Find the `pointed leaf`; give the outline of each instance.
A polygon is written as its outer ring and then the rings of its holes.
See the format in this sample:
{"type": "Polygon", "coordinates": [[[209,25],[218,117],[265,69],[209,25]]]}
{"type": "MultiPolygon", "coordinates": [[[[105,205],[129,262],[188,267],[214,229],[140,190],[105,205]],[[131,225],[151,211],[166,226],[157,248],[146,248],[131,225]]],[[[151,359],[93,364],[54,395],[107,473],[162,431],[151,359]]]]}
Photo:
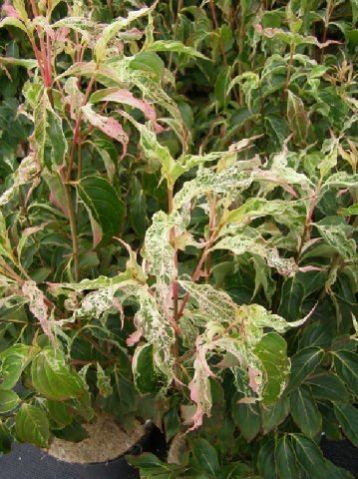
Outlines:
{"type": "Polygon", "coordinates": [[[0,414],[5,414],[10,412],[17,407],[20,402],[20,398],[19,397],[14,391],[10,390],[0,390],[0,414]]]}
{"type": "Polygon", "coordinates": [[[322,425],[322,418],[315,402],[309,389],[308,388],[300,387],[290,395],[290,412],[292,417],[297,425],[306,436],[313,438],[320,432],[322,425]]]}
{"type": "Polygon", "coordinates": [[[297,387],[311,374],[312,374],[319,365],[323,359],[324,355],[324,351],[320,348],[316,347],[307,347],[297,352],[291,359],[292,362],[291,367],[290,379],[289,384],[286,391],[288,392],[291,391],[297,387]]]}
{"type": "Polygon", "coordinates": [[[275,450],[275,458],[276,468],[278,475],[280,479],[297,479],[299,476],[299,469],[296,460],[295,454],[292,445],[291,445],[289,436],[285,435],[278,440],[275,450]]]}
{"type": "Polygon", "coordinates": [[[319,400],[341,401],[343,402],[348,401],[349,395],[347,390],[342,380],[338,376],[331,372],[324,372],[316,375],[308,379],[307,383],[310,387],[313,397],[319,400]]]}
{"type": "Polygon", "coordinates": [[[291,434],[290,437],[295,453],[297,461],[305,470],[310,478],[314,470],[317,478],[323,477],[321,478],[327,477],[326,474],[327,470],[326,467],[326,463],[320,449],[315,442],[308,438],[302,434],[291,434]]]}
{"type": "Polygon", "coordinates": [[[334,407],[335,414],[337,419],[342,427],[343,430],[348,439],[358,448],[358,411],[356,407],[350,404],[345,404],[337,403],[334,407]]]}
{"type": "Polygon", "coordinates": [[[20,344],[17,344],[5,350],[0,353],[0,390],[5,389],[12,389],[17,383],[23,371],[31,359],[31,348],[28,346],[20,344]]]}
{"type": "Polygon", "coordinates": [[[193,48],[189,46],[184,45],[182,42],[173,40],[157,40],[146,47],[145,51],[164,52],[173,52],[188,55],[188,56],[200,58],[208,60],[204,55],[193,48]]]}
{"type": "Polygon", "coordinates": [[[103,178],[96,176],[88,176],[81,179],[77,186],[80,197],[96,222],[99,226],[101,230],[102,238],[104,242],[108,241],[119,232],[122,226],[125,212],[124,205],[113,186],[103,178]]]}
{"type": "Polygon", "coordinates": [[[55,351],[52,347],[47,347],[40,352],[33,360],[31,366],[31,377],[34,388],[42,395],[49,399],[56,400],[62,400],[79,397],[85,394],[86,390],[83,381],[77,373],[71,370],[65,361],[63,354],[60,350],[55,351]]]}
{"type": "Polygon", "coordinates": [[[238,403],[239,396],[234,396],[232,407],[232,416],[235,423],[239,428],[244,438],[249,442],[255,438],[259,432],[261,424],[261,421],[259,407],[257,403],[250,404],[238,403]]]}
{"type": "Polygon", "coordinates": [[[50,434],[48,420],[44,411],[38,407],[27,404],[23,404],[16,416],[15,421],[15,428],[17,437],[21,442],[28,443],[44,448],[48,446],[50,434]]]}
{"type": "Polygon", "coordinates": [[[286,342],[279,334],[272,332],[264,335],[261,340],[256,346],[254,351],[261,361],[264,369],[264,375],[263,402],[266,404],[273,404],[282,393],[286,385],[290,369],[290,361],[287,356],[287,346],[286,342]]]}
{"type": "Polygon", "coordinates": [[[354,394],[358,395],[358,358],[357,354],[351,351],[343,351],[334,351],[333,356],[334,366],[338,376],[343,380],[348,387],[354,394]]]}
{"type": "Polygon", "coordinates": [[[198,439],[193,442],[192,449],[195,462],[198,468],[210,474],[214,477],[216,477],[220,471],[221,467],[219,463],[218,455],[215,449],[207,440],[202,438],[198,439]]]}

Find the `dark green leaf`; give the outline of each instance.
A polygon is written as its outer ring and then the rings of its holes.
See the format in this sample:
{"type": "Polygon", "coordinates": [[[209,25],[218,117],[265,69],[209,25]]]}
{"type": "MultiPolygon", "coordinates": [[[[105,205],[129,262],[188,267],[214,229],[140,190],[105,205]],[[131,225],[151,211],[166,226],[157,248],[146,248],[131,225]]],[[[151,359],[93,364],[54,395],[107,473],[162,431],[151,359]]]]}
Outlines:
{"type": "Polygon", "coordinates": [[[274,441],[270,439],[261,446],[258,454],[256,463],[258,470],[262,476],[266,479],[277,479],[276,469],[275,464],[275,459],[274,455],[275,445],[274,441]]]}
{"type": "Polygon", "coordinates": [[[169,411],[165,414],[164,419],[164,425],[167,443],[168,442],[180,431],[181,422],[180,417],[178,413],[178,407],[174,406],[169,409],[169,411]]]}
{"type": "Polygon", "coordinates": [[[261,424],[260,412],[258,404],[255,403],[251,404],[238,403],[239,396],[234,396],[232,407],[232,413],[233,419],[235,423],[239,428],[241,432],[245,439],[249,442],[255,438],[259,432],[261,424]]]}
{"type": "Polygon", "coordinates": [[[339,422],[342,427],[345,434],[352,443],[358,448],[358,410],[353,405],[349,404],[343,404],[337,403],[334,408],[335,414],[339,422]]]}
{"type": "Polygon", "coordinates": [[[315,442],[301,434],[291,434],[290,436],[291,440],[295,453],[297,461],[305,470],[310,478],[314,470],[317,479],[321,477],[325,479],[327,470],[326,468],[326,464],[321,451],[315,442]]]}
{"type": "Polygon", "coordinates": [[[123,224],[125,209],[123,203],[113,186],[103,178],[96,176],[88,176],[80,180],[77,187],[80,197],[90,212],[91,216],[94,221],[100,228],[100,234],[93,226],[94,244],[96,245],[101,241],[107,242],[113,238],[120,230],[123,224]]]}
{"type": "Polygon", "coordinates": [[[321,362],[324,356],[324,352],[321,348],[315,347],[307,347],[297,352],[292,358],[292,363],[291,368],[290,379],[286,392],[291,391],[296,388],[311,374],[312,374],[321,362]]]}
{"type": "Polygon", "coordinates": [[[299,472],[294,451],[290,441],[290,437],[287,435],[285,435],[278,440],[275,450],[275,458],[276,468],[278,475],[280,479],[297,479],[299,476],[299,472]]]}
{"type": "Polygon", "coordinates": [[[335,369],[338,375],[346,384],[349,388],[354,394],[358,395],[358,358],[356,353],[349,351],[340,350],[342,351],[336,351],[333,353],[334,365],[335,369]]]}
{"type": "Polygon", "coordinates": [[[285,279],[281,292],[281,300],[278,313],[283,317],[289,321],[293,321],[299,319],[301,316],[301,305],[304,298],[305,292],[304,286],[301,281],[297,280],[297,274],[292,278],[285,279]]]}
{"type": "Polygon", "coordinates": [[[320,400],[340,401],[344,402],[348,400],[349,396],[348,392],[343,382],[334,373],[328,372],[324,372],[316,375],[312,377],[307,381],[310,387],[313,397],[320,400]]]}
{"type": "Polygon", "coordinates": [[[75,421],[70,424],[60,429],[53,431],[54,435],[60,439],[77,443],[82,441],[88,438],[88,434],[84,427],[78,422],[75,421]]]}
{"type": "Polygon", "coordinates": [[[154,366],[153,355],[153,348],[151,344],[146,344],[137,348],[133,360],[133,369],[135,384],[139,392],[143,394],[157,392],[161,388],[162,384],[160,380],[161,376],[154,366]]]}
{"type": "Polygon", "coordinates": [[[304,434],[312,438],[316,436],[320,431],[322,426],[322,418],[308,387],[300,387],[290,395],[290,409],[291,415],[295,422],[304,434]]]}
{"type": "Polygon", "coordinates": [[[64,427],[70,424],[73,420],[72,416],[70,412],[69,405],[64,402],[59,401],[47,400],[47,404],[46,402],[50,420],[54,422],[57,427],[64,427]]]}
{"type": "Polygon", "coordinates": [[[220,466],[217,451],[209,442],[204,439],[200,438],[193,441],[192,445],[192,449],[195,462],[195,465],[199,470],[207,472],[216,478],[220,470],[220,466]]]}
{"type": "Polygon", "coordinates": [[[11,452],[12,438],[7,428],[0,422],[0,457],[4,454],[11,452]]]}
{"type": "Polygon", "coordinates": [[[261,408],[262,412],[262,420],[263,432],[266,434],[283,422],[289,413],[290,402],[287,396],[280,398],[277,402],[270,406],[264,406],[261,408]]]}

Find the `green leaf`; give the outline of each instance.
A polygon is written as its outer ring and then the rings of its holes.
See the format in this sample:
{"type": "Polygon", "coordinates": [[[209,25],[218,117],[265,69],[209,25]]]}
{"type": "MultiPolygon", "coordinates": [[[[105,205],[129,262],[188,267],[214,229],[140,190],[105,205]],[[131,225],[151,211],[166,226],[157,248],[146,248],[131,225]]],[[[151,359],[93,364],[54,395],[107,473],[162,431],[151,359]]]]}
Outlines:
{"type": "Polygon", "coordinates": [[[292,363],[289,383],[286,392],[290,392],[296,388],[311,374],[312,374],[322,361],[324,356],[324,352],[321,348],[317,347],[307,347],[297,352],[291,359],[292,363]]]}
{"type": "Polygon", "coordinates": [[[184,45],[182,42],[173,40],[158,40],[145,47],[145,51],[164,52],[173,52],[183,54],[190,56],[204,59],[209,60],[209,59],[199,52],[193,48],[189,46],[184,45]]]}
{"type": "Polygon", "coordinates": [[[44,448],[48,446],[49,438],[50,438],[49,423],[45,413],[43,410],[35,406],[27,404],[23,404],[21,408],[18,412],[15,419],[15,428],[17,437],[19,441],[32,444],[44,448]]]}
{"type": "Polygon", "coordinates": [[[218,75],[216,80],[215,87],[215,98],[218,104],[219,108],[225,107],[228,93],[228,87],[231,77],[230,78],[231,72],[231,66],[225,66],[218,75]]]}
{"type": "Polygon", "coordinates": [[[20,66],[25,68],[30,69],[36,68],[38,64],[37,60],[31,59],[23,59],[7,57],[0,57],[0,65],[9,66],[13,65],[16,66],[20,66]]]}
{"type": "Polygon", "coordinates": [[[6,17],[0,21],[0,28],[2,28],[8,26],[14,27],[20,29],[27,34],[27,29],[24,23],[18,19],[13,17],[6,17]]]}
{"type": "Polygon", "coordinates": [[[300,387],[290,395],[290,412],[293,419],[297,425],[306,436],[313,438],[319,433],[322,427],[322,418],[320,413],[309,389],[308,388],[300,387]]]}
{"type": "Polygon", "coordinates": [[[350,206],[351,207],[343,208],[341,211],[340,209],[340,214],[342,214],[345,216],[358,215],[358,203],[356,203],[350,206]]]}
{"type": "Polygon", "coordinates": [[[297,274],[292,278],[287,278],[284,282],[281,291],[281,299],[278,312],[279,314],[289,321],[293,321],[301,317],[301,306],[304,298],[305,292],[304,284],[297,278],[297,274]]]}
{"type": "Polygon", "coordinates": [[[264,404],[272,404],[282,393],[286,385],[290,369],[290,361],[287,356],[287,345],[285,340],[277,333],[272,332],[264,335],[260,341],[256,346],[254,352],[256,356],[260,359],[263,365],[264,375],[264,386],[262,395],[264,404]]]}
{"type": "Polygon", "coordinates": [[[59,349],[55,351],[52,347],[46,347],[33,359],[31,366],[31,377],[34,388],[45,397],[57,401],[79,397],[86,393],[85,386],[80,377],[76,372],[72,371],[65,361],[63,354],[59,349]]]}
{"type": "Polygon", "coordinates": [[[20,378],[23,371],[28,364],[31,360],[31,347],[21,344],[17,344],[7,349],[0,354],[0,359],[1,363],[0,368],[0,390],[12,389],[16,385],[20,378]]]}
{"type": "Polygon", "coordinates": [[[216,478],[221,469],[219,462],[218,455],[216,450],[206,439],[200,438],[193,441],[192,446],[192,450],[194,458],[194,464],[200,471],[204,471],[210,474],[216,478]]]}
{"type": "Polygon", "coordinates": [[[107,53],[107,46],[111,39],[121,30],[122,30],[131,24],[132,22],[141,17],[149,14],[154,7],[145,7],[138,10],[129,12],[127,17],[125,18],[120,17],[105,27],[99,39],[96,43],[94,51],[94,54],[97,62],[100,62],[106,59],[107,53]]]}
{"type": "Polygon", "coordinates": [[[46,165],[50,171],[57,165],[58,166],[63,164],[68,149],[66,139],[64,135],[61,118],[53,109],[49,100],[47,91],[44,88],[39,94],[36,106],[34,109],[34,133],[36,158],[41,165],[46,165]]]}
{"type": "Polygon", "coordinates": [[[342,379],[351,391],[356,395],[358,395],[358,357],[356,353],[349,351],[342,350],[333,352],[332,351],[334,366],[338,376],[342,379]]]}
{"type": "Polygon", "coordinates": [[[266,479],[277,479],[274,454],[275,444],[273,440],[269,439],[261,446],[258,453],[256,462],[258,470],[262,476],[266,479]]]}
{"type": "Polygon", "coordinates": [[[174,406],[169,409],[169,410],[165,415],[163,419],[164,423],[164,428],[166,437],[166,441],[169,443],[170,440],[180,431],[181,423],[181,419],[178,412],[178,407],[174,406]]]}
{"type": "Polygon", "coordinates": [[[70,412],[69,405],[62,401],[47,400],[46,404],[48,411],[50,420],[54,422],[57,427],[64,427],[72,423],[73,418],[70,412]]]}
{"type": "Polygon", "coordinates": [[[326,477],[326,464],[322,453],[320,449],[315,442],[308,438],[302,434],[290,434],[291,443],[294,449],[297,461],[305,470],[308,475],[308,477],[312,477],[312,471],[315,471],[315,477],[320,478],[326,477]]]}
{"type": "Polygon", "coordinates": [[[356,257],[356,244],[354,239],[348,237],[350,229],[343,219],[338,217],[326,217],[325,219],[315,224],[320,234],[327,244],[328,244],[333,248],[344,258],[354,260],[356,257]]]}
{"type": "Polygon", "coordinates": [[[336,403],[334,406],[334,411],[337,419],[342,427],[344,433],[351,442],[358,448],[358,412],[357,408],[350,404],[346,404],[336,403]]]}
{"type": "MultiPolygon", "coordinates": [[[[51,158],[51,166],[57,165],[62,166],[68,149],[67,141],[64,134],[62,125],[62,121],[60,117],[50,108],[47,112],[47,126],[46,130],[47,134],[46,143],[44,154],[51,158]]],[[[46,159],[46,163],[48,164],[48,159],[46,159]]]]}
{"type": "Polygon", "coordinates": [[[343,382],[338,376],[331,372],[322,372],[308,379],[307,383],[310,387],[313,397],[319,400],[341,401],[343,402],[348,401],[349,395],[347,390],[343,382]]]}
{"type": "Polygon", "coordinates": [[[133,359],[132,365],[135,384],[139,392],[143,394],[158,392],[162,385],[160,381],[160,374],[155,368],[153,358],[153,348],[151,344],[144,344],[144,345],[137,347],[133,359]]]}
{"type": "Polygon", "coordinates": [[[95,246],[102,241],[107,242],[111,240],[120,230],[123,224],[125,209],[124,205],[113,186],[106,180],[98,176],[88,176],[80,180],[77,186],[80,197],[89,211],[94,222],[100,229],[99,235],[92,224],[94,240],[95,246]]]}
{"type": "Polygon", "coordinates": [[[125,456],[128,463],[135,467],[139,469],[142,479],[149,479],[153,478],[162,479],[169,479],[179,477],[181,476],[176,473],[184,472],[182,467],[174,464],[168,464],[163,462],[159,459],[152,453],[144,453],[139,456],[125,456]]]}
{"type": "Polygon", "coordinates": [[[7,454],[11,452],[12,440],[10,433],[6,427],[0,422],[0,459],[3,454],[7,454]]]}
{"type": "Polygon", "coordinates": [[[151,161],[160,165],[161,167],[162,175],[167,181],[169,186],[173,186],[175,181],[180,175],[183,169],[175,161],[167,147],[160,144],[157,139],[155,133],[150,130],[146,127],[135,122],[135,125],[139,130],[141,137],[140,143],[147,160],[151,161]]]}
{"type": "Polygon", "coordinates": [[[249,442],[253,440],[256,437],[260,430],[261,424],[260,412],[259,407],[257,403],[247,404],[242,403],[238,403],[239,396],[235,395],[233,399],[232,408],[232,416],[235,423],[239,428],[244,438],[249,442]]]}
{"type": "Polygon", "coordinates": [[[106,374],[106,373],[98,361],[96,365],[97,369],[97,378],[96,385],[98,389],[99,393],[102,397],[107,398],[113,394],[113,388],[111,382],[111,378],[110,374],[106,374]]]}
{"type": "Polygon", "coordinates": [[[131,226],[137,235],[142,238],[145,234],[148,225],[147,212],[147,199],[141,186],[139,182],[136,178],[133,178],[130,194],[129,201],[129,219],[131,226]]]}
{"type": "Polygon", "coordinates": [[[289,414],[290,406],[290,402],[288,397],[282,397],[276,402],[272,405],[267,407],[263,405],[261,409],[262,413],[262,424],[263,432],[266,434],[275,428],[282,423],[289,414]]]}
{"type": "Polygon", "coordinates": [[[310,125],[310,121],[307,113],[304,107],[303,101],[289,90],[288,89],[287,108],[287,116],[290,128],[293,133],[295,141],[300,144],[305,143],[307,138],[310,125]]]}
{"type": "Polygon", "coordinates": [[[0,390],[0,414],[5,414],[10,412],[17,407],[20,402],[20,398],[18,396],[14,391],[10,390],[0,390]]]}
{"type": "Polygon", "coordinates": [[[288,435],[285,435],[279,439],[275,448],[275,458],[276,468],[278,475],[280,479],[295,479],[299,478],[299,469],[296,461],[295,454],[288,435]]]}
{"type": "Polygon", "coordinates": [[[154,52],[146,51],[142,51],[133,57],[129,64],[129,69],[136,71],[146,74],[158,82],[162,78],[164,70],[164,64],[161,58],[154,52]]]}
{"type": "Polygon", "coordinates": [[[81,423],[77,422],[78,421],[74,421],[70,424],[60,429],[52,431],[55,436],[66,441],[69,441],[77,443],[82,441],[89,437],[88,433],[81,423]]]}

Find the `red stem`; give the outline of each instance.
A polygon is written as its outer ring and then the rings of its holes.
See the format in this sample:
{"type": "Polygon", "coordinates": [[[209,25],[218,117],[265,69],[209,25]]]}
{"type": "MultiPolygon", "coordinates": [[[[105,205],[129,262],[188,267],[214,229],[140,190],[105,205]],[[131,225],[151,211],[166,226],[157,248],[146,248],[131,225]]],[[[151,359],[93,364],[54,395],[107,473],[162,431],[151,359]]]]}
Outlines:
{"type": "MultiPolygon", "coordinates": [[[[213,243],[215,239],[217,232],[213,231],[205,247],[201,257],[195,270],[191,278],[193,282],[197,282],[200,277],[202,272],[202,268],[209,252],[209,249],[213,243]]],[[[184,295],[181,306],[178,312],[177,318],[179,319],[182,315],[183,313],[190,296],[188,292],[184,295]]]]}
{"type": "Polygon", "coordinates": [[[31,8],[32,8],[32,12],[35,18],[36,17],[40,14],[38,14],[37,6],[35,2],[35,0],[30,0],[31,8]]]}
{"type": "MultiPolygon", "coordinates": [[[[66,177],[67,181],[69,181],[71,176],[71,172],[73,168],[74,162],[74,157],[76,148],[79,143],[80,139],[80,128],[82,117],[81,109],[80,109],[76,120],[72,145],[70,155],[69,161],[69,165],[66,177]]],[[[95,75],[93,75],[87,87],[83,101],[81,106],[84,106],[87,102],[91,92],[95,79],[95,75]]]]}

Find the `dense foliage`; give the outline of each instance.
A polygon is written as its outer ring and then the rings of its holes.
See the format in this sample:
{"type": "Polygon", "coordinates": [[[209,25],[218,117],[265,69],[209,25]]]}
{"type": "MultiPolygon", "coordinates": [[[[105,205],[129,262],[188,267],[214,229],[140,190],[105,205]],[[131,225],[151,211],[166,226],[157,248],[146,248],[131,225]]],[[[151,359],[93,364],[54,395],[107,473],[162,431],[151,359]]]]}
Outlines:
{"type": "Polygon", "coordinates": [[[352,476],[324,459],[318,447],[322,432],[334,440],[346,436],[358,447],[356,324],[357,262],[356,250],[358,201],[357,174],[358,110],[356,72],[358,2],[313,0],[281,2],[243,0],[159,1],[145,7],[141,1],[66,0],[14,0],[3,3],[0,25],[0,230],[0,453],[9,452],[13,439],[46,447],[53,435],[78,442],[86,435],[81,425],[100,410],[110,413],[128,429],[135,418],[150,419],[162,427],[171,446],[166,464],[150,454],[131,459],[145,478],[258,478],[271,479],[348,478],[352,476]]]}

